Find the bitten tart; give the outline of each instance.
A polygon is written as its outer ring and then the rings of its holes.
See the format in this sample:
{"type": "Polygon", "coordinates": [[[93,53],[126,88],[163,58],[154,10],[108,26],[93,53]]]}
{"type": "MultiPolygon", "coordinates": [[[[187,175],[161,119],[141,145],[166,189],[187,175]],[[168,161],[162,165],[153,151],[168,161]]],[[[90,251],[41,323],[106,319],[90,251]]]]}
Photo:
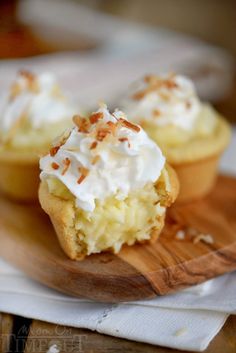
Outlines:
{"type": "Polygon", "coordinates": [[[55,77],[49,73],[43,73],[38,76],[27,71],[21,71],[6,93],[1,96],[0,101],[0,191],[6,194],[6,195],[19,201],[32,201],[38,199],[39,173],[39,156],[43,154],[48,150],[52,139],[71,125],[71,117],[77,109],[74,105],[62,92],[56,81],[55,77]]]}
{"type": "Polygon", "coordinates": [[[227,122],[211,105],[201,102],[196,93],[195,88],[191,80],[184,76],[173,74],[164,74],[159,76],[150,75],[145,77],[144,80],[138,83],[131,88],[131,92],[124,98],[121,104],[122,108],[132,122],[140,124],[148,134],[161,148],[168,161],[173,167],[177,173],[180,183],[180,192],[177,200],[183,202],[194,200],[207,194],[213,186],[216,178],[219,159],[229,142],[230,138],[230,128],[227,122]]]}
{"type": "Polygon", "coordinates": [[[111,114],[105,105],[89,117],[73,116],[74,127],[65,133],[52,147],[49,154],[40,159],[41,176],[41,182],[39,190],[39,199],[42,207],[50,217],[61,245],[65,252],[71,259],[80,260],[89,255],[106,251],[118,253],[124,244],[131,245],[137,242],[150,241],[156,240],[163,228],[166,210],[176,199],[178,192],[178,180],[173,169],[165,163],[165,158],[160,149],[147,135],[141,127],[128,121],[123,113],[118,110],[111,114]]]}

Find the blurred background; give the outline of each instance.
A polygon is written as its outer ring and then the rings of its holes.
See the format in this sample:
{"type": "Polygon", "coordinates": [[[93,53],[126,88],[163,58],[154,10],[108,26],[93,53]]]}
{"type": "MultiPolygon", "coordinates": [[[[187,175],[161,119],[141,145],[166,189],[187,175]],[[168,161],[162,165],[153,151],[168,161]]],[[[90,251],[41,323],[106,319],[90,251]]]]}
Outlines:
{"type": "Polygon", "coordinates": [[[229,120],[236,121],[236,88],[235,73],[236,51],[236,0],[91,0],[0,0],[0,89],[4,88],[19,68],[27,68],[37,71],[48,70],[55,71],[66,87],[74,92],[75,97],[90,106],[94,105],[97,99],[103,99],[114,105],[118,96],[130,82],[147,73],[157,73],[161,71],[178,71],[189,75],[195,82],[199,93],[202,99],[210,100],[229,120]]]}

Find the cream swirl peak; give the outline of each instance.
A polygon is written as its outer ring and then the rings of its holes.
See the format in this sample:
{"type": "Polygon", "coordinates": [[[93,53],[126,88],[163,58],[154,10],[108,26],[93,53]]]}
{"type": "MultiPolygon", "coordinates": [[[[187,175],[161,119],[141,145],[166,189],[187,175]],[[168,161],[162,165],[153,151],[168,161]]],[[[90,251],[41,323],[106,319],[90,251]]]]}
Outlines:
{"type": "Polygon", "coordinates": [[[49,154],[41,158],[40,162],[41,174],[41,180],[49,180],[55,178],[65,185],[76,198],[76,206],[91,212],[94,210],[96,200],[103,200],[108,197],[113,195],[118,199],[123,199],[128,195],[130,191],[141,188],[148,183],[157,181],[165,164],[165,159],[160,149],[147,135],[142,128],[128,121],[123,113],[117,110],[112,114],[108,111],[106,106],[102,106],[99,110],[91,115],[88,119],[76,115],[73,119],[75,126],[66,132],[55,144],[51,149],[49,154]]]}
{"type": "Polygon", "coordinates": [[[201,104],[198,98],[192,81],[185,77],[180,75],[170,74],[158,76],[146,76],[143,81],[139,83],[138,87],[135,87],[133,91],[129,97],[123,101],[121,105],[126,114],[129,116],[130,120],[139,123],[147,121],[159,126],[174,125],[186,130],[192,130],[194,126],[201,108],[201,104]]]}
{"type": "Polygon", "coordinates": [[[20,71],[14,82],[11,86],[9,91],[0,98],[0,130],[7,132],[16,126],[21,126],[25,123],[32,126],[35,129],[48,126],[48,124],[53,124],[61,121],[65,119],[69,119],[75,113],[76,109],[73,105],[62,92],[54,76],[50,73],[43,73],[37,76],[27,71],[20,71]]]}

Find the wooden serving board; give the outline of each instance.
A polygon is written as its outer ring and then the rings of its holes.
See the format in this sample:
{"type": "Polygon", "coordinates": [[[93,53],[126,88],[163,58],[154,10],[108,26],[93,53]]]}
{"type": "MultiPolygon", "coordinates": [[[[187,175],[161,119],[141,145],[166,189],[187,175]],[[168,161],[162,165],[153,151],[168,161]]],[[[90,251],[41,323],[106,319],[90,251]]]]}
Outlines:
{"type": "Polygon", "coordinates": [[[107,253],[91,256],[80,262],[76,262],[68,259],[59,246],[56,236],[48,218],[40,208],[13,203],[0,197],[0,256],[20,268],[34,279],[50,287],[71,295],[85,297],[100,301],[119,302],[151,298],[157,295],[163,295],[204,281],[208,279],[236,269],[236,178],[220,176],[212,193],[206,198],[191,204],[175,206],[169,211],[165,228],[159,240],[154,244],[146,244],[124,247],[118,255],[107,253]],[[194,243],[195,233],[210,234],[214,241],[211,245],[202,241],[194,243]],[[179,229],[186,231],[184,240],[176,239],[176,233],[179,229]]]}

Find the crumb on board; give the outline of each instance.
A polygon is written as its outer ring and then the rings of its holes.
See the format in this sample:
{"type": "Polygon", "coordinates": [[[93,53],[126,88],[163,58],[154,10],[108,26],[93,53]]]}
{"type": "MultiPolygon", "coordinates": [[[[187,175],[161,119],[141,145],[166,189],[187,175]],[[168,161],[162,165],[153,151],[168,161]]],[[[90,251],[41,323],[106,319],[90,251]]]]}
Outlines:
{"type": "Polygon", "coordinates": [[[178,230],[175,236],[176,239],[180,240],[184,240],[185,238],[185,236],[186,234],[184,230],[178,230]]]}
{"type": "Polygon", "coordinates": [[[202,241],[208,244],[213,244],[214,242],[213,236],[209,234],[199,234],[193,238],[193,243],[196,244],[201,241],[202,241]]]}
{"type": "Polygon", "coordinates": [[[187,328],[185,327],[183,327],[175,331],[174,336],[178,337],[183,335],[187,333],[187,328]]]}

